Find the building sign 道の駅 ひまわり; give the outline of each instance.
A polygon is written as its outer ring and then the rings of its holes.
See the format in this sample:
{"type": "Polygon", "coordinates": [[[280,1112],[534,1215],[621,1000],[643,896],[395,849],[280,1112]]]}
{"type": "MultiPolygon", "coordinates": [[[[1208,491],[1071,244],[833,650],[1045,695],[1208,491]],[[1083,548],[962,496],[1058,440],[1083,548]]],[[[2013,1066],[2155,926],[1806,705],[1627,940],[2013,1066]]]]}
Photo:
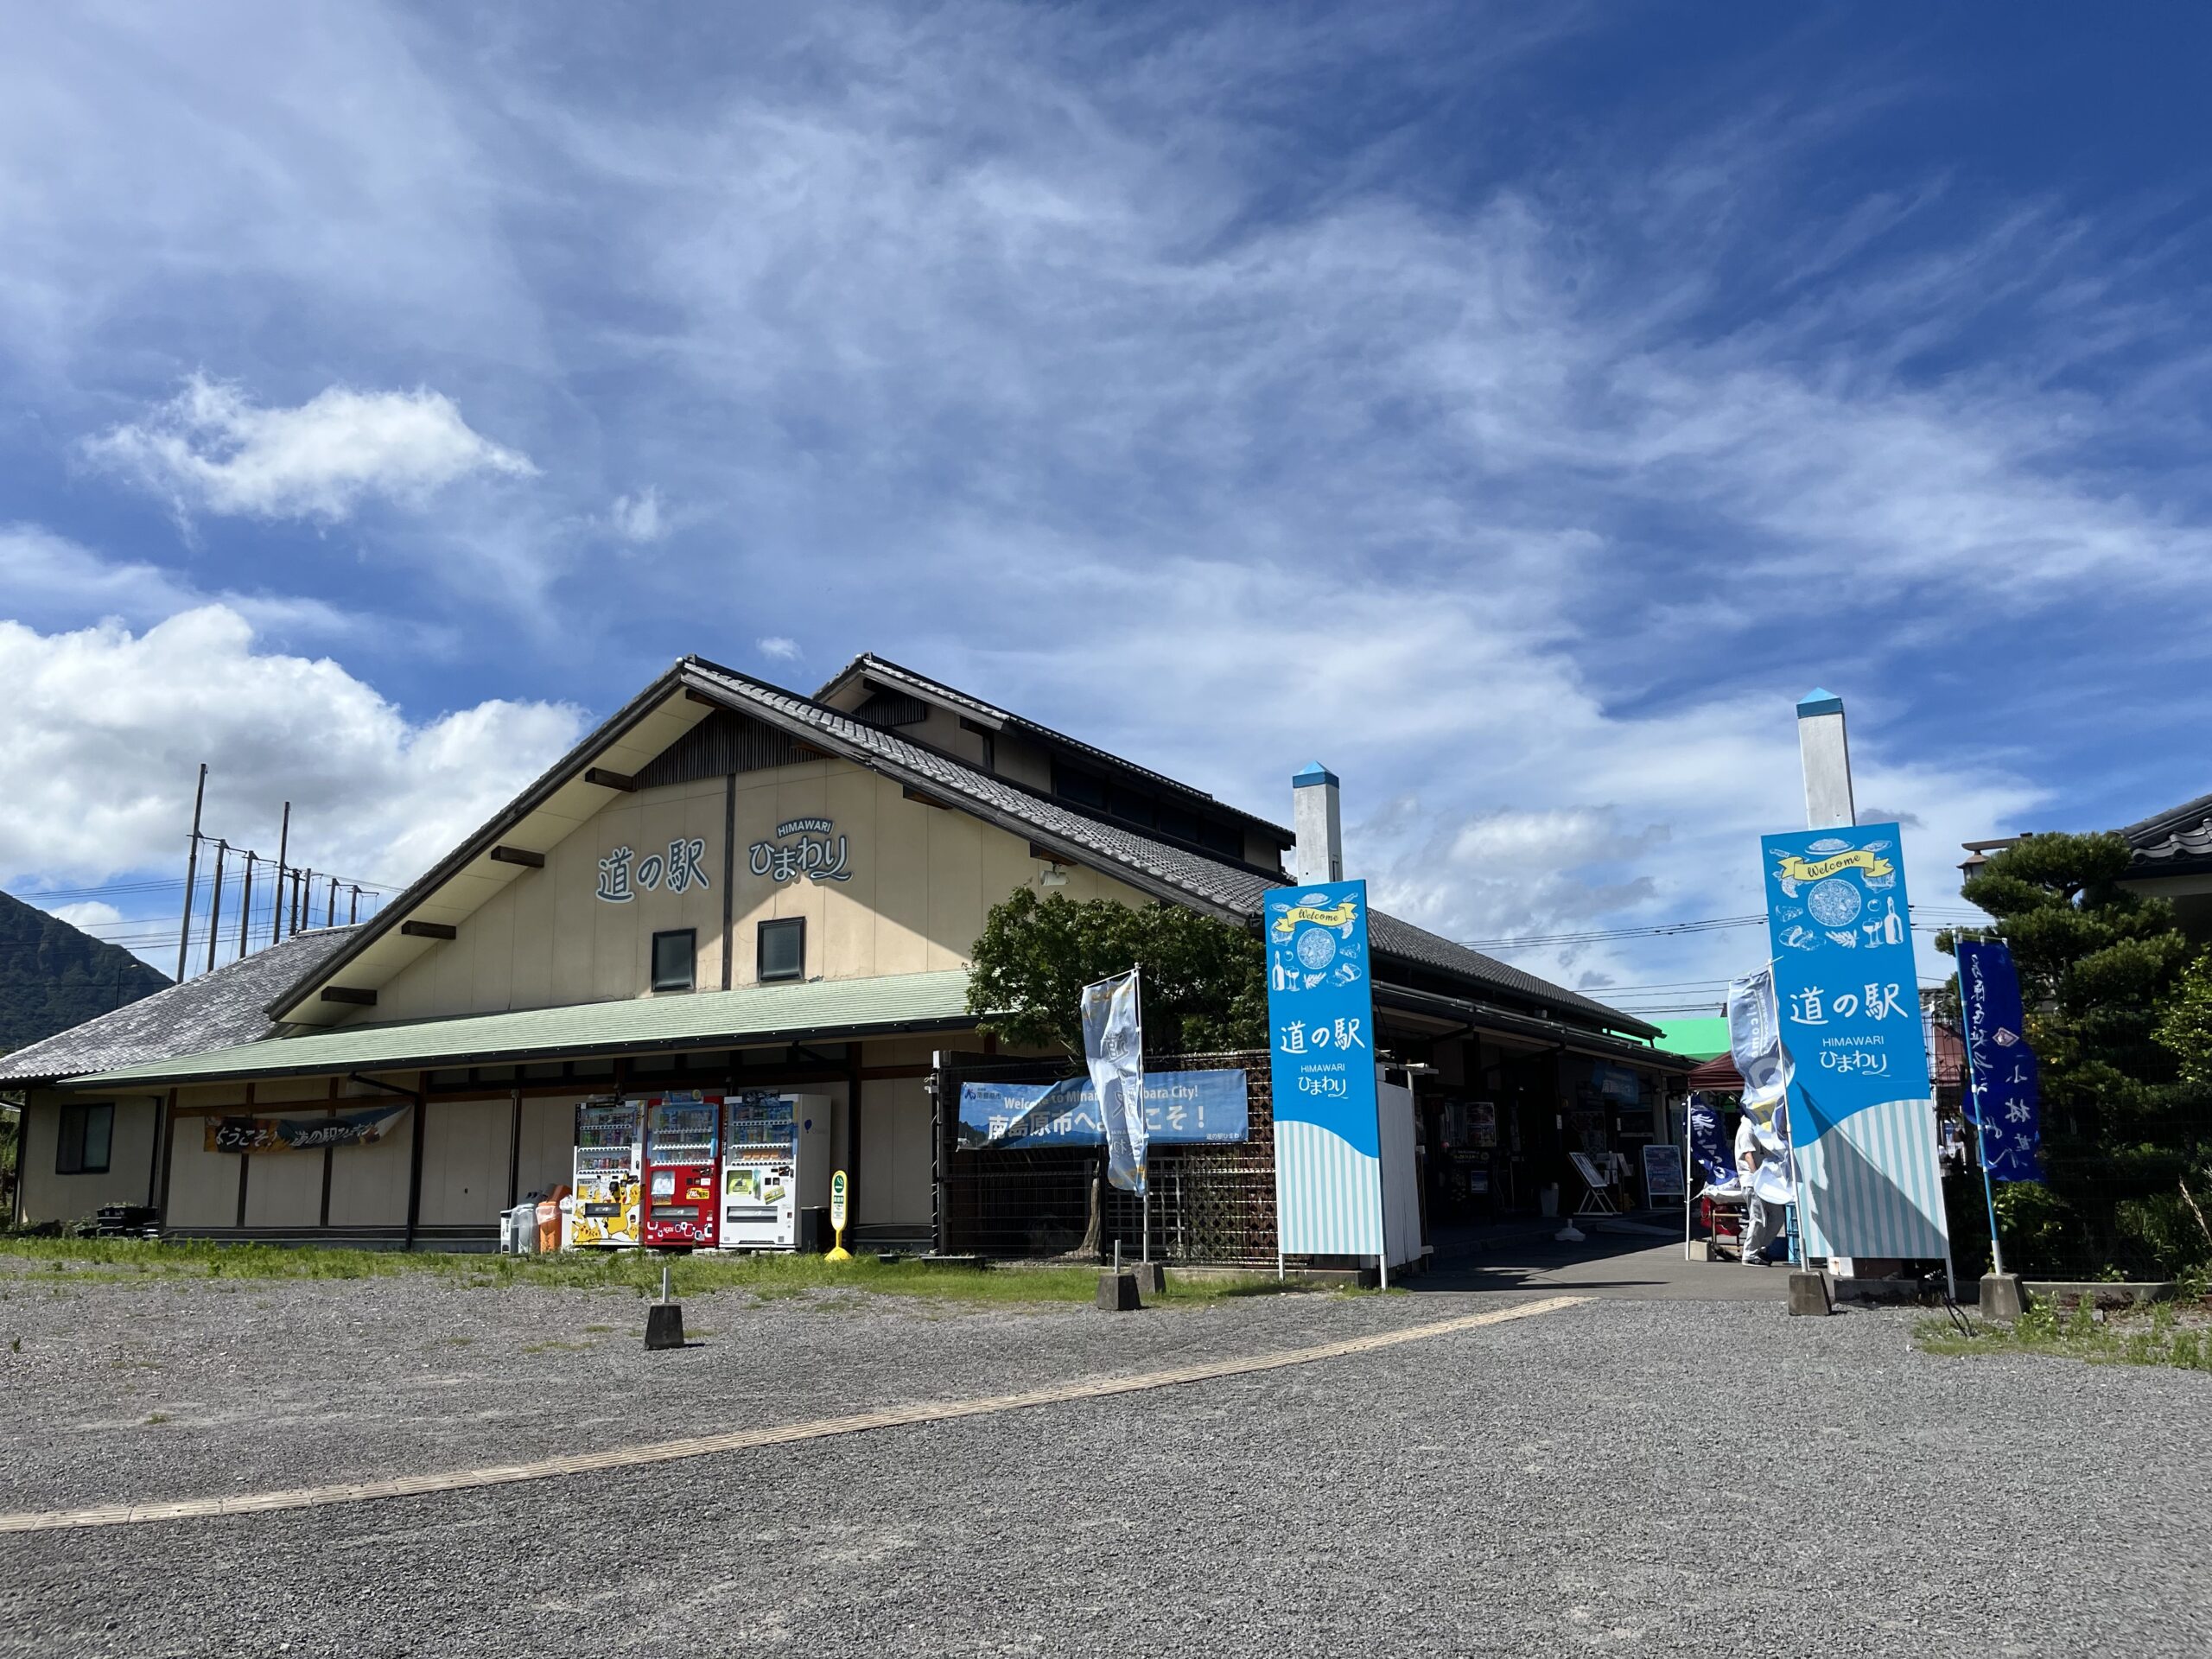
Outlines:
{"type": "Polygon", "coordinates": [[[618,845],[597,861],[597,899],[610,903],[632,903],[640,892],[663,891],[681,895],[695,886],[703,890],[711,887],[705,863],[706,842],[702,839],[677,837],[668,842],[665,855],[657,849],[639,856],[629,844],[618,845]]]}
{"type": "Polygon", "coordinates": [[[753,875],[766,876],[779,883],[803,877],[816,882],[849,880],[848,837],[836,832],[832,820],[826,818],[800,818],[778,824],[772,839],[756,842],[748,849],[747,868],[753,875]]]}

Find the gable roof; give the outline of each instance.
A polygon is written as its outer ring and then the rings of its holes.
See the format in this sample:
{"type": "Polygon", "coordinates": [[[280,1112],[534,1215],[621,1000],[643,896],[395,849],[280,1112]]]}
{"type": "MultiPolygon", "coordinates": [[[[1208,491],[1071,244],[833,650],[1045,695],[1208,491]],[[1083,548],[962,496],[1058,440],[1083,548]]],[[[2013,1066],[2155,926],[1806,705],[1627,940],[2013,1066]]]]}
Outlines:
{"type": "MultiPolygon", "coordinates": [[[[628,772],[718,706],[737,711],[798,737],[811,748],[872,770],[924,798],[982,818],[1071,863],[1096,868],[1151,896],[1242,923],[1259,916],[1266,891],[1282,884],[1279,874],[1179,847],[1102,820],[815,700],[696,657],[681,659],[467,842],[359,927],[337,952],[302,976],[270,1007],[275,1017],[311,1020],[319,1011],[307,999],[344,969],[379,949],[402,963],[424,943],[399,937],[402,922],[419,916],[459,919],[519,872],[489,857],[504,842],[545,851],[612,793],[590,800],[586,770],[613,753],[628,772]]],[[[1373,912],[1370,943],[1382,959],[1643,1038],[1656,1034],[1645,1022],[1382,912],[1373,912]]]]}
{"type": "Polygon", "coordinates": [[[2126,827],[2120,832],[2133,849],[2130,876],[2178,874],[2212,868],[2212,794],[2204,795],[2126,827]]]}
{"type": "Polygon", "coordinates": [[[994,730],[1011,730],[1029,736],[1043,746],[1078,754],[1109,770],[1122,772],[1231,817],[1287,849],[1295,844],[1294,831],[1220,801],[1215,796],[1003,709],[872,653],[861,653],[822,686],[811,701],[824,704],[832,693],[858,677],[945,708],[994,730]]]}
{"type": "Polygon", "coordinates": [[[269,1037],[276,1028],[264,1007],[272,997],[331,958],[359,927],[348,925],[305,931],[0,1058],[0,1085],[37,1084],[215,1051],[269,1037]]]}

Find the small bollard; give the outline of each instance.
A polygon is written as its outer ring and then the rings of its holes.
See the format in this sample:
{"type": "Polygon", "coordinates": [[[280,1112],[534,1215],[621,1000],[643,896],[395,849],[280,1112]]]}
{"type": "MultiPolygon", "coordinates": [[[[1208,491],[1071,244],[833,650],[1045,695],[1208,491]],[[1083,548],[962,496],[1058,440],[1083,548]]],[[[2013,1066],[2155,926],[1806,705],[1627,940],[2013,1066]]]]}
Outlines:
{"type": "Polygon", "coordinates": [[[645,1345],[648,1351],[683,1348],[686,1345],[681,1305],[670,1300],[670,1269],[664,1262],[660,1300],[648,1305],[645,1345]]]}
{"type": "Polygon", "coordinates": [[[1133,1272],[1101,1273],[1098,1283],[1096,1306],[1103,1311],[1117,1312],[1140,1310],[1142,1306],[1136,1274],[1133,1272]]]}
{"type": "Polygon", "coordinates": [[[1981,1276],[1979,1287],[1979,1307],[1983,1319],[1993,1321],[2012,1321],[2020,1318],[2025,1308],[2025,1298],[2020,1276],[1992,1273],[1981,1276]]]}
{"type": "Polygon", "coordinates": [[[1790,1317],[1815,1316],[1826,1317],[1834,1311],[1828,1300],[1824,1275],[1815,1272],[1793,1269],[1789,1277],[1789,1313],[1790,1317]]]}
{"type": "Polygon", "coordinates": [[[1135,1280],[1141,1295],[1148,1298],[1164,1295],[1166,1288],[1164,1264],[1154,1262],[1143,1262],[1128,1270],[1135,1280]]]}

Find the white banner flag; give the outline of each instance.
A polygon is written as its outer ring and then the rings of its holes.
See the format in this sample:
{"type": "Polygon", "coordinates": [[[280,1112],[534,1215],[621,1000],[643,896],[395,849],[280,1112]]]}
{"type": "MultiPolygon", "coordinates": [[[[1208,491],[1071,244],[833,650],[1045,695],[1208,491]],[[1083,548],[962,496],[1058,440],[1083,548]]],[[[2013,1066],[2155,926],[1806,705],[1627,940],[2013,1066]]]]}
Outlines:
{"type": "Polygon", "coordinates": [[[1135,969],[1084,988],[1081,1012],[1086,1063],[1099,1103],[1108,1153],[1108,1173],[1113,1185],[1141,1197],[1146,1193],[1147,1127],[1143,1109],[1143,1054],[1139,970],[1135,969]]]}
{"type": "Polygon", "coordinates": [[[1782,1044],[1774,979],[1770,967],[1729,983],[1726,1007],[1731,1055],[1744,1084],[1741,1103],[1746,1111],[1766,1116],[1785,1098],[1791,1075],[1790,1061],[1782,1044]]]}

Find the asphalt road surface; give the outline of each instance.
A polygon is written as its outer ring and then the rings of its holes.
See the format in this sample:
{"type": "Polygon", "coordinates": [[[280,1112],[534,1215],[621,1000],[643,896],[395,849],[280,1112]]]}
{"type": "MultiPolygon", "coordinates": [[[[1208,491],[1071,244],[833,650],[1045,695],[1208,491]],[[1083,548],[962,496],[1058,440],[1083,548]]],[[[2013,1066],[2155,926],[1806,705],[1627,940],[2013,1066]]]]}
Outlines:
{"type": "MultiPolygon", "coordinates": [[[[1911,1348],[1911,1314],[1862,1311],[1793,1322],[1773,1303],[1643,1298],[1616,1268],[1613,1291],[1555,1312],[1325,1361],[1194,1384],[481,1490],[216,1519],[0,1535],[0,1653],[394,1655],[1450,1655],[1621,1653],[2200,1655],[2212,1648],[2212,1376],[2023,1359],[1934,1359],[1911,1348]]],[[[451,1469],[1258,1353],[1376,1333],[1573,1290],[1554,1287],[1238,1300],[1204,1310],[972,1312],[862,1299],[760,1303],[730,1295],[690,1304],[700,1346],[645,1356],[635,1302],[555,1291],[466,1291],[409,1277],[339,1284],[51,1287],[21,1276],[0,1283],[0,1405],[11,1426],[0,1507],[19,1511],[451,1469]]]]}

